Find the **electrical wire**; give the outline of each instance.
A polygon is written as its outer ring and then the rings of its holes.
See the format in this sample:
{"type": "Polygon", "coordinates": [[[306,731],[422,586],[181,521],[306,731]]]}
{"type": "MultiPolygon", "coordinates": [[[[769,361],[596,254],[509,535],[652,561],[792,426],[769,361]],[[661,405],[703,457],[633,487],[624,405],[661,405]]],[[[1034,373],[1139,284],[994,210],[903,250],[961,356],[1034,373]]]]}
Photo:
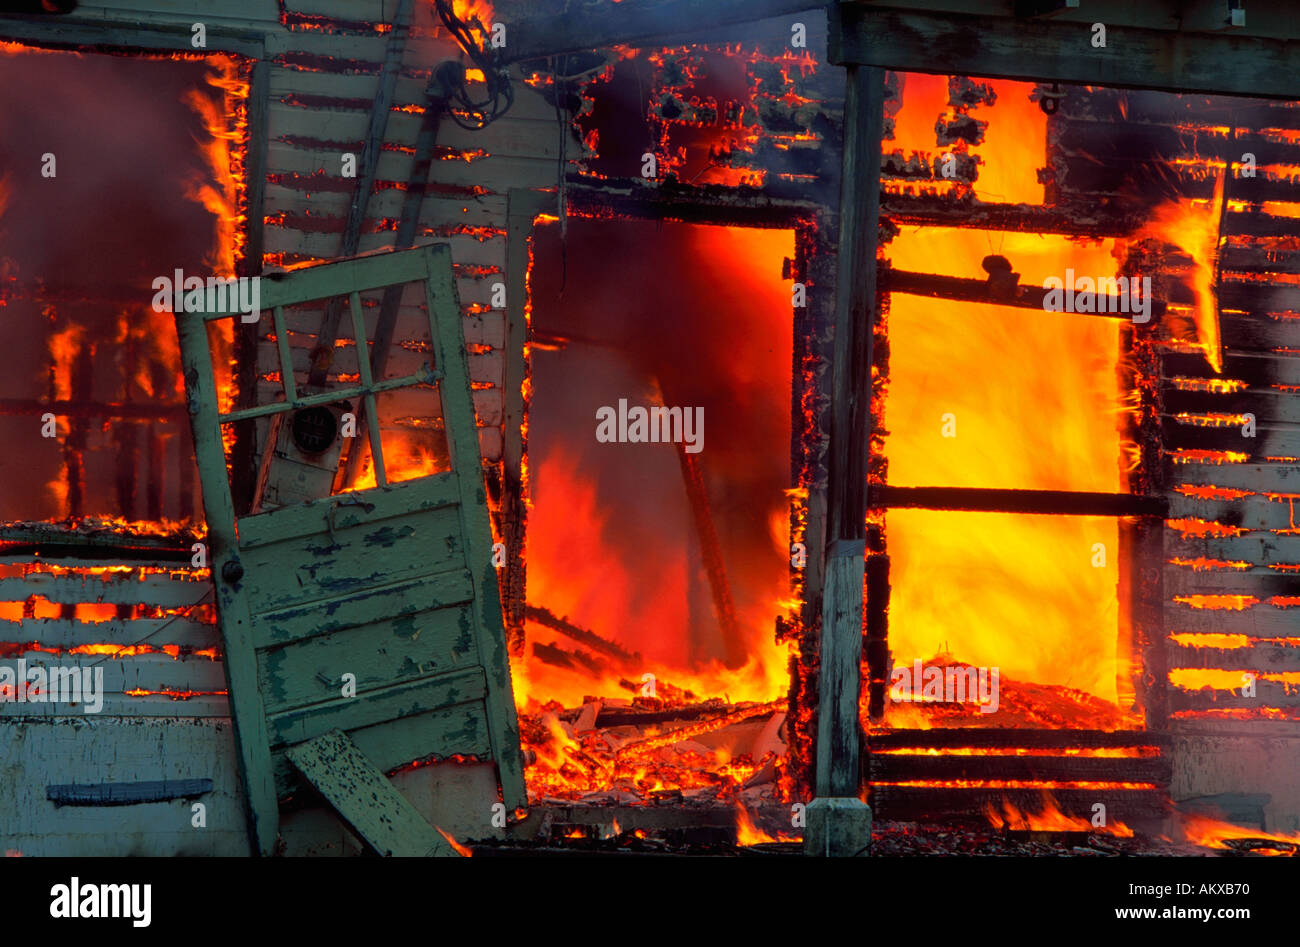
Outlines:
{"type": "Polygon", "coordinates": [[[457,125],[468,130],[481,130],[503,115],[513,104],[514,92],[507,68],[489,48],[485,41],[482,45],[475,36],[476,30],[486,42],[489,31],[475,16],[472,25],[459,18],[454,11],[451,0],[435,0],[435,7],[441,20],[466,55],[483,74],[487,85],[487,96],[479,101],[471,98],[464,82],[451,94],[448,114],[457,125]]]}

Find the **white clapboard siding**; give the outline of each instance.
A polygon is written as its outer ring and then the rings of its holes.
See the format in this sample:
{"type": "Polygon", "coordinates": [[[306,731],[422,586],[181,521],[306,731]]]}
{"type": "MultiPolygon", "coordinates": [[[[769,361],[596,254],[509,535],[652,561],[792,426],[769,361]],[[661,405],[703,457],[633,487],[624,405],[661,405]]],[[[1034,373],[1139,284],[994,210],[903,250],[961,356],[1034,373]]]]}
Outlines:
{"type": "Polygon", "coordinates": [[[223,718],[176,720],[165,715],[131,718],[100,715],[83,721],[68,717],[24,718],[20,739],[0,739],[0,833],[6,850],[29,856],[163,856],[182,855],[243,856],[248,854],[246,820],[232,725],[223,718]],[[48,786],[76,783],[80,785],[123,784],[164,781],[211,780],[211,788],[194,798],[119,806],[56,806],[48,797],[48,786]],[[193,803],[203,803],[206,825],[200,829],[192,825],[193,803]]]}

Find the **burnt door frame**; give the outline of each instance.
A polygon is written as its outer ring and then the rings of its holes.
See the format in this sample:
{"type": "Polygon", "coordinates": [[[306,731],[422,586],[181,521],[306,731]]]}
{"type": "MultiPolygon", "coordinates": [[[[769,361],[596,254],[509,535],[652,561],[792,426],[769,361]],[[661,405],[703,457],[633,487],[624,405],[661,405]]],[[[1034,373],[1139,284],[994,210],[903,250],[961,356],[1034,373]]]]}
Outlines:
{"type": "MultiPolygon", "coordinates": [[[[791,487],[807,493],[792,506],[791,542],[797,535],[807,549],[806,566],[791,569],[793,593],[800,603],[796,621],[783,623],[783,638],[796,641],[804,662],[815,661],[817,616],[820,611],[824,570],[823,555],[826,510],[826,473],[821,449],[824,439],[829,378],[813,366],[831,364],[829,329],[833,316],[833,246],[824,236],[832,231],[832,210],[816,202],[728,194],[725,198],[688,188],[672,191],[654,188],[607,189],[571,178],[565,187],[565,204],[574,217],[605,217],[794,231],[796,271],[789,278],[807,284],[805,307],[792,307],[791,487]]],[[[524,388],[530,370],[525,348],[528,342],[527,285],[531,242],[538,216],[557,214],[558,201],[556,193],[513,187],[508,196],[504,475],[502,533],[507,545],[503,603],[513,655],[522,654],[526,568],[522,552],[527,527],[521,480],[527,453],[521,433],[529,410],[524,388]]]]}

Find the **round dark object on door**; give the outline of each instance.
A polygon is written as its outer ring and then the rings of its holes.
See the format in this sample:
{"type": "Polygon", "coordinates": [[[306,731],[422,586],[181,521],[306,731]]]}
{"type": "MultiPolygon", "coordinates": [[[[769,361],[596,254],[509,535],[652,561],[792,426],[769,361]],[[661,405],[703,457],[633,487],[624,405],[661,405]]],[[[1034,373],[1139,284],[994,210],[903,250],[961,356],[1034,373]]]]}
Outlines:
{"type": "Polygon", "coordinates": [[[292,421],[292,435],[295,443],[301,451],[307,454],[316,454],[323,453],[333,444],[338,432],[338,424],[333,412],[322,406],[313,406],[296,411],[292,421]]]}

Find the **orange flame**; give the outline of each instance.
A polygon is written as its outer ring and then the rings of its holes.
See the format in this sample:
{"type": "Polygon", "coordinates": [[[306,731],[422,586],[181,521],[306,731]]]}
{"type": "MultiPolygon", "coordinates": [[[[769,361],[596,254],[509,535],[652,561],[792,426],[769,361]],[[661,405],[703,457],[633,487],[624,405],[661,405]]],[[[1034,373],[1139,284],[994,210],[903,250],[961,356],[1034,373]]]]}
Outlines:
{"type": "Polygon", "coordinates": [[[737,801],[735,808],[736,814],[737,843],[741,846],[747,846],[778,841],[771,835],[755,826],[746,808],[741,802],[737,801]]]}
{"type": "Polygon", "coordinates": [[[1043,808],[1035,813],[1023,812],[1006,799],[1002,800],[1000,813],[991,803],[986,806],[985,813],[991,824],[998,830],[1029,831],[1064,831],[1100,833],[1121,837],[1133,837],[1134,833],[1126,824],[1117,820],[1107,822],[1105,826],[1094,826],[1089,819],[1068,815],[1062,812],[1054,797],[1046,791],[1043,795],[1043,808]]]}
{"type": "Polygon", "coordinates": [[[473,851],[467,847],[457,842],[455,838],[438,826],[434,826],[437,830],[447,841],[456,852],[463,857],[473,857],[473,851]]]}
{"type": "Polygon", "coordinates": [[[1222,374],[1223,363],[1216,284],[1220,241],[1220,220],[1223,209],[1225,175],[1221,168],[1216,180],[1213,195],[1209,201],[1171,201],[1156,208],[1149,223],[1137,233],[1137,238],[1154,237],[1179,247],[1192,258],[1191,288],[1196,296],[1192,316],[1196,329],[1198,347],[1203,350],[1210,365],[1217,374],[1222,374]]]}
{"type": "Polygon", "coordinates": [[[1225,849],[1231,847],[1224,843],[1231,840],[1256,839],[1300,845],[1300,833],[1286,834],[1265,832],[1261,830],[1244,827],[1220,820],[1196,815],[1186,814],[1181,817],[1183,833],[1188,842],[1208,848],[1225,849]]]}

